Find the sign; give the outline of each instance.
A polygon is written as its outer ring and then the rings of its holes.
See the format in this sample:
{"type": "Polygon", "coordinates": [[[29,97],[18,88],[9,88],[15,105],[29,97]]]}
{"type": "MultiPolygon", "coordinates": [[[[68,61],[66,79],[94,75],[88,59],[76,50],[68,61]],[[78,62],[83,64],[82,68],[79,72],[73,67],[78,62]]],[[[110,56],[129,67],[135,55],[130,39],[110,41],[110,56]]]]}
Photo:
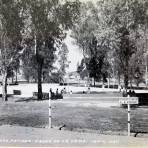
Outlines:
{"type": "Polygon", "coordinates": [[[119,103],[122,104],[138,104],[139,102],[137,97],[123,97],[119,99],[119,103]]]}
{"type": "Polygon", "coordinates": [[[133,104],[138,104],[138,102],[139,102],[137,97],[131,97],[128,95],[127,97],[123,97],[119,99],[119,103],[122,104],[127,104],[128,108],[128,136],[130,136],[130,128],[131,130],[130,125],[130,121],[131,123],[130,118],[130,105],[133,104]]]}

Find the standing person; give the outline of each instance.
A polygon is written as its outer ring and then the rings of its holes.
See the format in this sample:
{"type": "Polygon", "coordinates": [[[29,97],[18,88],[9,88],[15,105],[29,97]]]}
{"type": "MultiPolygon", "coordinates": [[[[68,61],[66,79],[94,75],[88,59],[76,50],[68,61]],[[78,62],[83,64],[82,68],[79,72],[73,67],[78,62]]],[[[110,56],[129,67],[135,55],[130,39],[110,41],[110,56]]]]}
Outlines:
{"type": "Polygon", "coordinates": [[[63,93],[66,94],[66,88],[64,86],[63,93]]]}
{"type": "Polygon", "coordinates": [[[123,88],[123,94],[122,92],[123,97],[127,97],[127,92],[125,88],[123,88]]]}
{"type": "Polygon", "coordinates": [[[136,95],[135,91],[133,89],[131,93],[134,98],[136,95]]]}
{"type": "Polygon", "coordinates": [[[57,87],[56,94],[57,96],[58,94],[58,89],[57,87]]]}
{"type": "Polygon", "coordinates": [[[132,92],[133,91],[129,90],[128,95],[131,96],[132,96],[132,92]]]}
{"type": "Polygon", "coordinates": [[[49,95],[49,99],[51,99],[53,96],[52,89],[50,87],[49,95]]]}
{"type": "Polygon", "coordinates": [[[119,84],[119,92],[121,92],[122,88],[121,84],[120,86],[119,84]]]}
{"type": "Polygon", "coordinates": [[[88,87],[88,89],[87,93],[90,94],[90,87],[88,87]]]}

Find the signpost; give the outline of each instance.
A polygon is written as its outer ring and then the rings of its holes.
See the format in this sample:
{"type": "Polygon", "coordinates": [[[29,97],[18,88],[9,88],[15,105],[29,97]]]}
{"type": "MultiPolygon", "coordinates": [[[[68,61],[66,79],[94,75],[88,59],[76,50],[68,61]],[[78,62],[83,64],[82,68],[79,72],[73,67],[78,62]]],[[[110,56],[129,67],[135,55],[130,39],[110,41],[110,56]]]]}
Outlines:
{"type": "Polygon", "coordinates": [[[130,97],[128,94],[128,97],[121,97],[123,98],[119,99],[119,103],[122,104],[127,104],[128,108],[128,136],[130,136],[130,105],[133,104],[138,104],[138,98],[136,97],[130,97]]]}

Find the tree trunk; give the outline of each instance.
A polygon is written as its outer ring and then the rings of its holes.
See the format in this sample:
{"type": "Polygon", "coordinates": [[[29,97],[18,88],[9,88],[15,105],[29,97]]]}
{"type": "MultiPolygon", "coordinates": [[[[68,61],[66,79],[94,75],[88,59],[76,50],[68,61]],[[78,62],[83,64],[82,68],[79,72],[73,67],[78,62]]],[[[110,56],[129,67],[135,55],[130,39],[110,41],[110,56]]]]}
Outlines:
{"type": "Polygon", "coordinates": [[[95,77],[94,80],[94,88],[96,86],[95,83],[95,77]]]}
{"type": "Polygon", "coordinates": [[[43,95],[42,90],[42,74],[43,62],[44,60],[39,53],[39,50],[37,49],[39,49],[37,45],[37,39],[35,34],[34,40],[35,38],[34,42],[35,40],[35,53],[38,67],[37,68],[37,76],[38,90],[38,100],[42,100],[43,95]]]}
{"type": "Polygon", "coordinates": [[[121,85],[121,81],[120,74],[118,76],[118,85],[120,86],[121,85]]]}
{"type": "Polygon", "coordinates": [[[2,99],[3,101],[7,101],[8,100],[7,97],[7,71],[3,71],[5,72],[1,75],[3,75],[2,78],[2,99]]]}
{"type": "Polygon", "coordinates": [[[108,88],[110,88],[110,77],[108,77],[108,88]]]}
{"type": "Polygon", "coordinates": [[[132,80],[130,80],[130,89],[132,89],[132,80]]]}
{"type": "Polygon", "coordinates": [[[126,57],[125,62],[126,62],[124,70],[124,84],[126,91],[128,89],[129,75],[128,71],[129,67],[129,62],[128,64],[129,59],[130,58],[126,57]]]}
{"type": "Polygon", "coordinates": [[[12,75],[12,85],[14,82],[14,77],[12,75]]]}
{"type": "Polygon", "coordinates": [[[38,100],[42,100],[42,63],[40,62],[38,62],[38,100]]]}
{"type": "Polygon", "coordinates": [[[17,84],[17,68],[16,71],[16,81],[15,81],[17,84]]]}
{"type": "Polygon", "coordinates": [[[124,74],[124,81],[125,89],[129,88],[128,87],[128,75],[126,71],[124,74]]]}

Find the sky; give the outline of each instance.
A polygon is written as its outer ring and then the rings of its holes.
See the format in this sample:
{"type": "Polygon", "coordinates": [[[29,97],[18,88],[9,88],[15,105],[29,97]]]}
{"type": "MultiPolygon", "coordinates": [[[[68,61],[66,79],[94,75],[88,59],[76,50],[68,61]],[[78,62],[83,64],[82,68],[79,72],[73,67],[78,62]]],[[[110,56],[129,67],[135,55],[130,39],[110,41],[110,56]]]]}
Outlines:
{"type": "Polygon", "coordinates": [[[67,46],[69,51],[68,56],[68,61],[70,61],[69,68],[68,67],[67,72],[70,72],[78,70],[77,69],[77,65],[79,61],[80,64],[82,57],[83,59],[83,56],[80,48],[75,44],[74,43],[74,39],[70,37],[70,34],[68,34],[64,42],[65,42],[67,46]]]}
{"type": "MultiPolygon", "coordinates": [[[[70,33],[68,33],[66,38],[64,42],[65,42],[67,46],[69,51],[68,56],[68,61],[70,61],[69,68],[68,67],[67,72],[69,72],[76,71],[77,69],[77,64],[80,63],[83,57],[81,49],[75,44],[73,43],[74,41],[74,39],[70,37],[70,33]]],[[[95,2],[98,0],[79,0],[82,2],[86,2],[88,1],[95,2]]]]}
{"type": "MultiPolygon", "coordinates": [[[[78,70],[77,69],[77,65],[79,61],[80,64],[82,57],[83,59],[83,56],[80,48],[73,43],[74,39],[70,37],[70,35],[68,34],[65,40],[65,42],[68,48],[69,52],[68,56],[68,60],[72,62],[69,64],[69,69],[68,67],[67,72],[70,72],[78,70]]],[[[79,0],[82,2],[86,2],[88,1],[95,2],[98,0],[79,0]]]]}

